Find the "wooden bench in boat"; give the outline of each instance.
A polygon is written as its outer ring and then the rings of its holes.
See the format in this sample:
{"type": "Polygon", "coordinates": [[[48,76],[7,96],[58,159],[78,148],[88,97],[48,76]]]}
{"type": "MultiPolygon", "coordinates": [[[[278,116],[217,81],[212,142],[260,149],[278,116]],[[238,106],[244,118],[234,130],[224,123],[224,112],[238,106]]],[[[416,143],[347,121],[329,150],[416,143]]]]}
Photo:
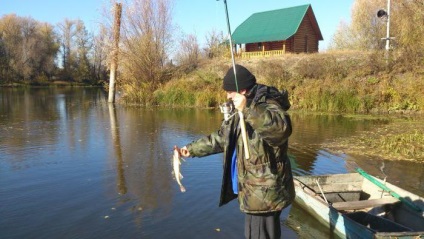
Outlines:
{"type": "Polygon", "coordinates": [[[338,202],[332,203],[332,205],[335,209],[340,210],[351,210],[368,208],[373,207],[380,206],[393,203],[400,201],[399,200],[393,197],[386,197],[384,198],[355,201],[338,202]]]}

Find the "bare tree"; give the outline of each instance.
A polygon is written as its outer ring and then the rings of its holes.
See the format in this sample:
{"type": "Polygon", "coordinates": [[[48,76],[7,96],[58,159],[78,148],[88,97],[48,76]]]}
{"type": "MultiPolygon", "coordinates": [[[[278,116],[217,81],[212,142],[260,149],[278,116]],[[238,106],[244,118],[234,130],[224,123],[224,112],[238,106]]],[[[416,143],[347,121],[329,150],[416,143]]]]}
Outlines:
{"type": "Polygon", "coordinates": [[[200,58],[200,48],[196,36],[192,34],[188,34],[190,35],[185,35],[180,39],[179,46],[179,51],[178,51],[176,56],[177,56],[178,65],[182,66],[187,70],[191,70],[197,68],[200,58]]]}
{"type": "Polygon", "coordinates": [[[122,84],[126,85],[128,91],[139,91],[143,89],[149,91],[153,91],[162,83],[165,72],[165,66],[168,59],[169,51],[171,47],[173,26],[172,27],[171,8],[172,10],[171,0],[134,0],[123,3],[122,28],[121,55],[120,68],[122,84]]]}
{"type": "Polygon", "coordinates": [[[350,27],[346,22],[342,21],[339,24],[338,29],[337,27],[336,32],[333,36],[332,39],[329,44],[328,48],[329,50],[342,49],[349,49],[351,48],[353,44],[353,40],[355,39],[352,32],[351,33],[350,27]]]}
{"type": "Polygon", "coordinates": [[[26,19],[22,19],[21,24],[22,46],[21,58],[19,62],[20,67],[23,78],[24,81],[30,79],[34,74],[34,70],[33,64],[34,60],[31,54],[35,48],[37,40],[36,35],[36,24],[35,20],[28,18],[24,18],[26,19]]]}
{"type": "Polygon", "coordinates": [[[54,31],[54,27],[47,23],[40,23],[37,27],[37,39],[34,45],[34,49],[32,52],[33,65],[36,70],[36,75],[37,75],[46,79],[51,79],[56,70],[55,60],[59,49],[58,39],[54,31]]]}
{"type": "Polygon", "coordinates": [[[107,67],[108,45],[108,41],[109,41],[106,27],[102,25],[100,25],[100,29],[98,33],[93,39],[93,51],[91,60],[92,68],[92,72],[91,74],[95,81],[98,82],[107,80],[107,67]]]}
{"type": "Polygon", "coordinates": [[[72,51],[71,52],[73,45],[73,38],[75,35],[75,28],[76,22],[72,20],[66,19],[64,21],[58,24],[59,29],[60,33],[60,41],[62,58],[62,62],[63,72],[62,77],[67,80],[72,80],[71,69],[72,65],[74,61],[72,51]]]}
{"type": "Polygon", "coordinates": [[[91,74],[92,63],[91,61],[93,46],[93,36],[87,30],[83,21],[79,20],[80,19],[74,20],[65,19],[64,21],[58,24],[62,63],[62,72],[61,77],[65,80],[71,80],[79,82],[90,82],[94,78],[91,74]]]}
{"type": "Polygon", "coordinates": [[[227,52],[228,52],[228,47],[225,43],[223,32],[218,32],[215,30],[213,30],[207,34],[206,39],[206,47],[204,48],[204,52],[205,54],[208,58],[221,57],[227,52]]]}
{"type": "Polygon", "coordinates": [[[90,51],[91,53],[93,43],[92,42],[92,37],[86,29],[84,23],[80,20],[76,20],[75,30],[76,60],[73,69],[75,69],[75,75],[76,81],[89,81],[91,78],[91,67],[89,59],[90,51]]]}

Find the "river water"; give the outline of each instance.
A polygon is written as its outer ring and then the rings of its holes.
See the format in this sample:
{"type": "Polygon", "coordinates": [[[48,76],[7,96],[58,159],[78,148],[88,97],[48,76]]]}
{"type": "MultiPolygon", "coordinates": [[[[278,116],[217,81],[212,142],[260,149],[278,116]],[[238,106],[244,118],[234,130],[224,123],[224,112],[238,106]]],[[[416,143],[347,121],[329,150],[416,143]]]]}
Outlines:
{"type": "MultiPolygon", "coordinates": [[[[188,191],[181,193],[173,177],[171,161],[173,145],[182,146],[218,128],[223,115],[218,110],[172,109],[150,109],[109,105],[102,90],[95,88],[65,88],[52,88],[0,89],[0,238],[205,238],[243,238],[244,215],[240,212],[236,200],[222,207],[218,207],[222,173],[222,154],[199,158],[188,159],[182,164],[183,183],[188,191]]],[[[293,171],[295,175],[345,173],[352,170],[345,161],[353,162],[374,176],[382,176],[380,169],[383,165],[389,181],[422,196],[424,195],[424,172],[422,164],[407,162],[392,162],[332,153],[321,146],[329,141],[370,130],[385,122],[369,119],[355,120],[338,115],[322,115],[291,112],[294,130],[290,143],[289,152],[293,161],[293,171]]],[[[281,219],[284,238],[327,238],[326,229],[295,205],[284,210],[281,219]]]]}

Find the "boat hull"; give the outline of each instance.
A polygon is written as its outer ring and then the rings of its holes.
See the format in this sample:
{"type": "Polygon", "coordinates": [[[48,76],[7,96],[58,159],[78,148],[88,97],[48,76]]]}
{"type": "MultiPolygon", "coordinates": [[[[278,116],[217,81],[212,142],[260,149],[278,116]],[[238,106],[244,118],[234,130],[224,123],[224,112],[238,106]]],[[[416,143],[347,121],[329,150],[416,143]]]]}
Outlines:
{"type": "Polygon", "coordinates": [[[330,233],[338,236],[341,238],[423,238],[424,234],[424,219],[422,210],[424,209],[423,199],[418,196],[390,184],[386,183],[389,187],[394,188],[405,198],[411,201],[421,209],[421,212],[414,210],[386,193],[382,192],[378,187],[371,184],[359,174],[356,173],[352,174],[325,175],[317,176],[295,176],[296,197],[295,201],[298,204],[323,224],[329,226],[330,233]],[[392,216],[388,213],[382,216],[378,215],[379,210],[388,209],[390,213],[396,213],[396,218],[392,216]],[[357,206],[357,209],[351,209],[357,206]],[[332,206],[333,204],[338,208],[332,206]]]}

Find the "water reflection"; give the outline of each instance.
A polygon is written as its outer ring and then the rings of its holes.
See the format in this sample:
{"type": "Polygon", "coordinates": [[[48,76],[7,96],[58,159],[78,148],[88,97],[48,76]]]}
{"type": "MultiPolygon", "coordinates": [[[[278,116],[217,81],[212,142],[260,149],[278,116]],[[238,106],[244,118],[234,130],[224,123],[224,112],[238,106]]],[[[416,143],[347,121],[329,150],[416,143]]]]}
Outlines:
{"type": "Polygon", "coordinates": [[[89,127],[88,117],[84,115],[88,112],[79,107],[89,107],[89,105],[96,104],[103,99],[99,94],[95,94],[88,89],[84,90],[69,88],[54,88],[50,89],[24,88],[7,88],[0,91],[0,136],[0,140],[1,150],[14,157],[8,158],[14,167],[29,167],[33,164],[44,163],[30,156],[35,152],[42,151],[55,150],[54,145],[61,141],[64,136],[69,140],[70,148],[75,148],[79,140],[86,137],[84,129],[89,127]],[[80,105],[75,102],[79,100],[86,103],[80,105]],[[73,122],[80,120],[82,122],[75,123],[73,122]],[[81,134],[78,138],[75,134],[81,134]],[[90,91],[87,95],[85,91],[90,91]]]}
{"type": "Polygon", "coordinates": [[[136,110],[131,110],[127,111],[120,111],[119,122],[119,132],[122,136],[120,142],[121,153],[125,167],[127,188],[131,194],[139,200],[138,207],[153,209],[157,208],[161,205],[168,205],[172,198],[170,194],[171,182],[170,173],[170,160],[166,151],[164,138],[161,136],[162,126],[160,121],[155,119],[155,115],[148,112],[145,114],[141,114],[136,110]]]}
{"type": "Polygon", "coordinates": [[[322,224],[311,215],[298,204],[294,203],[291,207],[287,221],[285,222],[287,226],[294,229],[300,238],[314,238],[321,239],[319,238],[325,239],[332,238],[336,239],[341,237],[334,233],[334,230],[327,225],[322,224]]]}
{"type": "Polygon", "coordinates": [[[127,193],[126,180],[125,181],[124,166],[122,154],[122,150],[119,131],[119,127],[116,115],[116,111],[114,106],[113,104],[109,104],[108,106],[110,119],[110,126],[112,137],[112,141],[114,148],[114,152],[115,150],[117,165],[116,163],[117,173],[117,185],[119,194],[123,195],[127,193]]]}
{"type": "Polygon", "coordinates": [[[321,145],[325,145],[325,143],[338,137],[345,136],[351,136],[361,131],[365,131],[382,122],[370,120],[349,120],[340,115],[325,115],[315,114],[293,113],[291,115],[293,126],[293,134],[290,139],[289,146],[289,152],[296,157],[297,169],[294,170],[296,175],[311,174],[318,174],[342,172],[347,172],[344,159],[345,155],[334,155],[327,152],[321,145]]]}

